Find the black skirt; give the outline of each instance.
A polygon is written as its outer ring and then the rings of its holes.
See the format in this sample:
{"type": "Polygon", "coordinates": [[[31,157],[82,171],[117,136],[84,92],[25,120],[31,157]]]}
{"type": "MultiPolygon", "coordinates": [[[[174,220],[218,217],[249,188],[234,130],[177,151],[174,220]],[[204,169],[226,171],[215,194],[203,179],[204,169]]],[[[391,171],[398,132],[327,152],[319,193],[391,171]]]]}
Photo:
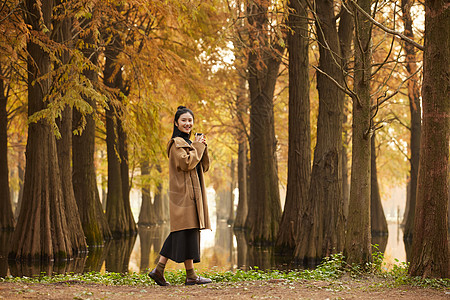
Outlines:
{"type": "Polygon", "coordinates": [[[197,228],[193,229],[190,229],[172,232],[169,235],[165,241],[163,246],[159,254],[170,259],[178,263],[182,263],[186,260],[193,259],[193,262],[196,263],[200,262],[200,230],[197,228]]]}

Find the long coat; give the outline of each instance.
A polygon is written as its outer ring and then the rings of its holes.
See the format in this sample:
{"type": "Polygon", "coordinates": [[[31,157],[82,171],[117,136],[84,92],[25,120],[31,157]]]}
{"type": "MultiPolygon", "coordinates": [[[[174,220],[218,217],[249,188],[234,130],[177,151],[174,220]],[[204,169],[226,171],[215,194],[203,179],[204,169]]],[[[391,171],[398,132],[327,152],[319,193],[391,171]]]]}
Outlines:
{"type": "Polygon", "coordinates": [[[195,228],[204,229],[211,229],[206,194],[206,189],[204,181],[204,172],[207,172],[209,168],[209,160],[207,148],[203,143],[195,141],[190,145],[181,137],[177,137],[170,140],[167,147],[167,153],[169,157],[169,197],[170,219],[170,228],[171,232],[187,229],[195,228]],[[195,168],[199,163],[199,171],[195,168]]]}

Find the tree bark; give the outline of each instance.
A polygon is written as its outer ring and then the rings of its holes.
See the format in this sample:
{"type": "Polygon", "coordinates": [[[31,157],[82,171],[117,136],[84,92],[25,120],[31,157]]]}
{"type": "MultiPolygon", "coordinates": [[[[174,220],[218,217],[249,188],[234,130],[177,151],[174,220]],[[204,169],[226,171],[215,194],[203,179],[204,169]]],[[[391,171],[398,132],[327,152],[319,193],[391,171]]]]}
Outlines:
{"type": "Polygon", "coordinates": [[[418,179],[411,266],[408,273],[413,276],[447,278],[450,274],[449,251],[447,228],[448,227],[447,210],[449,196],[448,191],[448,176],[449,172],[448,165],[450,129],[450,102],[448,98],[450,87],[449,79],[450,51],[450,8],[445,1],[427,1],[425,3],[425,28],[424,51],[424,63],[422,93],[423,117],[420,156],[420,165],[418,179]]]}
{"type": "Polygon", "coordinates": [[[311,172],[311,145],[310,122],[309,77],[309,56],[308,47],[309,43],[307,2],[303,1],[291,0],[289,4],[290,11],[288,17],[288,26],[293,31],[289,33],[287,37],[289,57],[289,133],[288,166],[287,191],[285,204],[277,239],[276,245],[278,254],[292,254],[295,248],[299,233],[301,230],[300,221],[301,223],[300,214],[304,208],[307,201],[309,184],[311,172]]]}
{"type": "MultiPolygon", "coordinates": [[[[319,95],[319,112],[317,126],[317,142],[314,155],[308,198],[301,212],[302,223],[300,228],[295,255],[296,260],[303,261],[309,264],[319,262],[324,257],[334,253],[342,251],[344,243],[344,214],[343,209],[341,152],[342,148],[342,117],[344,93],[325,75],[317,71],[317,87],[319,95]]],[[[318,37],[320,57],[319,62],[319,68],[342,85],[343,79],[339,58],[335,53],[340,53],[340,48],[334,12],[333,2],[316,0],[316,29],[318,37]]]]}
{"type": "MultiPolygon", "coordinates": [[[[110,240],[112,236],[106,217],[101,204],[98,190],[94,158],[95,156],[95,121],[92,114],[88,114],[84,116],[86,121],[85,128],[81,134],[73,136],[72,146],[73,174],[72,178],[75,197],[77,204],[84,233],[86,237],[86,241],[89,246],[100,245],[104,245],[105,240],[110,240]]],[[[93,28],[84,39],[85,44],[88,45],[83,51],[84,56],[89,59],[93,65],[98,65],[98,53],[94,51],[95,42],[93,36],[93,28]]],[[[95,86],[98,81],[97,70],[87,69],[82,72],[91,82],[95,86]]],[[[82,117],[81,113],[75,109],[73,112],[73,121],[74,127],[78,127],[82,117]]],[[[85,100],[95,111],[96,107],[94,99],[84,95],[85,100]]]]}
{"type": "MultiPolygon", "coordinates": [[[[158,180],[156,184],[154,195],[154,200],[153,207],[155,214],[157,223],[160,224],[166,223],[169,219],[168,204],[168,199],[164,199],[163,196],[163,186],[162,182],[158,180]]],[[[155,167],[159,175],[161,175],[162,171],[161,166],[157,163],[155,167]]],[[[158,177],[161,178],[161,176],[158,177]]]]}
{"type": "Polygon", "coordinates": [[[152,204],[150,190],[150,186],[148,178],[144,178],[150,176],[150,167],[149,162],[150,161],[146,160],[141,163],[140,167],[141,169],[141,176],[143,177],[142,190],[142,199],[140,212],[139,217],[138,224],[144,226],[154,225],[157,224],[156,215],[154,209],[154,204],[152,204]]]}
{"type": "MultiPolygon", "coordinates": [[[[412,241],[415,215],[417,180],[419,166],[420,152],[421,120],[421,107],[419,85],[419,75],[412,75],[417,71],[416,58],[416,48],[412,45],[405,42],[404,46],[406,57],[406,73],[408,77],[412,76],[407,83],[411,122],[410,131],[410,140],[409,144],[410,152],[410,157],[409,192],[407,200],[410,203],[406,206],[405,215],[406,218],[403,236],[404,240],[412,241]]],[[[402,0],[401,3],[402,13],[402,17],[404,25],[404,35],[414,40],[414,36],[412,27],[413,23],[410,11],[412,0],[402,0]]]]}
{"type": "MultiPolygon", "coordinates": [[[[106,211],[108,222],[113,236],[117,238],[135,235],[137,231],[133,216],[131,212],[129,200],[128,165],[128,160],[126,150],[126,138],[118,114],[118,106],[113,102],[120,100],[120,96],[114,92],[113,94],[116,99],[108,101],[108,107],[106,110],[106,134],[108,171],[108,181],[106,211]]],[[[106,46],[105,55],[104,79],[105,85],[112,89],[116,89],[125,95],[125,89],[123,81],[121,66],[117,64],[118,57],[122,48],[120,37],[116,34],[110,44],[106,46]]]]}
{"type": "MultiPolygon", "coordinates": [[[[83,252],[87,252],[87,246],[85,236],[82,229],[82,225],[80,220],[80,216],[75,198],[72,177],[71,155],[72,141],[72,127],[73,111],[72,107],[66,106],[63,111],[61,117],[57,121],[61,137],[57,142],[57,149],[58,159],[65,209],[69,231],[68,233],[71,239],[73,248],[83,252]]],[[[71,30],[72,28],[72,21],[68,16],[64,16],[62,20],[55,20],[53,27],[55,41],[66,45],[71,42],[72,36],[71,30]]],[[[62,65],[68,64],[71,56],[67,50],[61,53],[60,58],[62,65]]],[[[65,13],[58,7],[58,11],[61,16],[65,13]]],[[[61,6],[61,1],[59,0],[55,3],[61,6]]],[[[59,80],[55,78],[54,80],[59,80]]]]}
{"type": "Polygon", "coordinates": [[[127,135],[123,127],[122,122],[120,118],[117,119],[118,142],[119,146],[120,164],[121,174],[122,190],[124,205],[124,209],[125,215],[127,222],[128,234],[134,236],[137,234],[137,230],[136,223],[133,216],[130,203],[130,188],[131,190],[129,175],[129,165],[128,152],[127,135]]]}
{"type": "Polygon", "coordinates": [[[236,212],[236,217],[233,226],[236,229],[242,229],[245,227],[245,223],[248,213],[248,191],[247,166],[248,168],[247,157],[248,150],[247,143],[247,135],[245,127],[243,123],[246,113],[248,107],[247,103],[249,99],[244,95],[246,94],[245,79],[242,75],[239,79],[237,97],[236,102],[238,119],[241,121],[238,132],[238,157],[237,168],[238,170],[237,179],[239,194],[238,206],[236,212]]]}
{"type": "Polygon", "coordinates": [[[371,138],[371,193],[370,202],[371,224],[371,237],[386,236],[388,235],[388,227],[384,212],[381,201],[377,175],[375,143],[375,132],[371,138]]]}
{"type": "MultiPolygon", "coordinates": [[[[371,249],[370,206],[370,180],[371,168],[370,163],[371,153],[370,143],[371,121],[371,107],[370,88],[372,49],[371,32],[371,23],[360,13],[353,9],[355,20],[355,70],[354,87],[356,95],[353,100],[353,132],[352,155],[351,181],[349,205],[349,214],[347,222],[347,230],[344,254],[348,263],[351,264],[364,265],[372,260],[371,249]]],[[[358,0],[357,4],[363,9],[370,14],[371,8],[371,0],[358,0]]]]}
{"type": "MultiPolygon", "coordinates": [[[[5,83],[2,76],[0,76],[0,231],[10,231],[14,230],[15,222],[12,209],[10,189],[9,186],[9,178],[7,136],[7,126],[8,122],[7,115],[7,96],[5,88],[5,83]]],[[[0,65],[0,73],[3,74],[3,69],[0,65]]]]}
{"type": "Polygon", "coordinates": [[[249,242],[255,244],[273,244],[278,233],[281,209],[278,184],[276,150],[276,142],[274,124],[273,99],[276,81],[281,60],[270,47],[267,32],[268,16],[267,18],[268,3],[263,1],[262,3],[250,2],[248,8],[248,19],[250,27],[249,33],[251,45],[260,45],[249,53],[248,64],[248,81],[250,93],[250,194],[248,206],[248,215],[246,221],[246,227],[249,232],[249,242]]]}
{"type": "MultiPolygon", "coordinates": [[[[341,7],[338,32],[341,55],[341,65],[345,73],[344,80],[347,80],[349,66],[348,65],[350,61],[352,53],[352,49],[351,47],[354,34],[354,26],[353,17],[345,7],[341,7]]],[[[343,113],[343,145],[341,154],[342,158],[342,189],[344,208],[344,216],[346,221],[348,216],[349,194],[350,189],[348,171],[349,171],[348,160],[349,136],[347,128],[347,123],[349,112],[346,105],[344,104],[343,113]]],[[[346,102],[344,97],[344,103],[346,102]]]]}
{"type": "MultiPolygon", "coordinates": [[[[26,154],[26,165],[23,198],[23,202],[14,234],[9,255],[10,259],[23,260],[39,260],[44,261],[68,259],[74,256],[77,249],[73,248],[69,233],[70,228],[67,221],[57,154],[56,143],[52,128],[46,121],[42,119],[34,123],[29,124],[26,154]]],[[[28,112],[29,116],[46,108],[45,98],[49,91],[50,83],[48,79],[51,70],[49,53],[32,40],[27,40],[27,48],[29,56],[27,64],[28,78],[28,112]]],[[[25,21],[39,38],[44,38],[41,29],[42,24],[50,29],[53,6],[51,1],[38,2],[29,0],[25,2],[25,21]]]]}

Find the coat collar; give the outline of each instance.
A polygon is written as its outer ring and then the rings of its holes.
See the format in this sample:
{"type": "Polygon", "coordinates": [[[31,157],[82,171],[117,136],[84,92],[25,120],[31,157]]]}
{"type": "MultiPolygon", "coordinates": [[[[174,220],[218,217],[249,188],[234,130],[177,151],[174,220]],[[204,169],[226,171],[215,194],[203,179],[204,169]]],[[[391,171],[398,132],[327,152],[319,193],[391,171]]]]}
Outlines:
{"type": "Polygon", "coordinates": [[[179,137],[175,137],[175,138],[170,139],[167,146],[167,155],[169,155],[170,149],[172,145],[175,145],[175,147],[180,148],[193,148],[193,146],[188,144],[183,138],[179,137]]]}

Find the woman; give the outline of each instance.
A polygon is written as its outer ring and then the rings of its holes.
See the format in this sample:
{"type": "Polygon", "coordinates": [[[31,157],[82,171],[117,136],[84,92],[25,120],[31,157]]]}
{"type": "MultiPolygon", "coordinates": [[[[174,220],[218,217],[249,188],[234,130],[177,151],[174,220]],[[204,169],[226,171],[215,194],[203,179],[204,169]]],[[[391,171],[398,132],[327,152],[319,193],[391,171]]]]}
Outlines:
{"type": "Polygon", "coordinates": [[[211,229],[208,211],[204,178],[204,174],[209,168],[209,160],[205,135],[197,134],[193,143],[190,139],[195,116],[191,110],[183,106],[179,106],[174,118],[174,125],[172,137],[167,146],[167,152],[169,159],[169,183],[170,233],[161,249],[159,263],[148,275],[159,285],[165,286],[170,284],[164,279],[164,269],[168,259],[179,263],[184,262],[186,273],[186,285],[204,284],[211,283],[210,279],[196,275],[193,264],[200,261],[200,229],[211,229]]]}

